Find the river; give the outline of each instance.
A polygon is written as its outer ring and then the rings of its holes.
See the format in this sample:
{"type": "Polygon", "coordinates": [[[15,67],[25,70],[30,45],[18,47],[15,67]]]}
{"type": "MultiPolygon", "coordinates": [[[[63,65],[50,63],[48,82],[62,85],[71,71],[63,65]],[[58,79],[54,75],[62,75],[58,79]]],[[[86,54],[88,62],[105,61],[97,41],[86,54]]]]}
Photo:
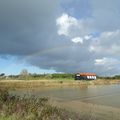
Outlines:
{"type": "Polygon", "coordinates": [[[33,95],[36,97],[47,97],[53,100],[54,101],[53,103],[57,105],[62,106],[68,109],[79,112],[82,108],[82,112],[84,110],[94,111],[95,115],[99,113],[100,114],[109,113],[109,118],[107,114],[108,119],[112,118],[114,113],[116,117],[117,114],[117,118],[120,118],[120,84],[115,84],[113,85],[102,85],[92,86],[74,87],[44,87],[39,89],[27,90],[23,90],[11,91],[12,94],[23,95],[27,94],[28,95],[33,95]]]}

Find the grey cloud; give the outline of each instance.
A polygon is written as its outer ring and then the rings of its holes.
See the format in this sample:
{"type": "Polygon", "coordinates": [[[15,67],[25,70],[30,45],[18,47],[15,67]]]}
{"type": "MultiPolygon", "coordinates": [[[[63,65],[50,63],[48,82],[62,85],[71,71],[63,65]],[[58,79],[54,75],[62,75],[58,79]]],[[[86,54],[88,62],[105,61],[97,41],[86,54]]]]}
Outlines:
{"type": "Polygon", "coordinates": [[[90,17],[91,17],[92,13],[92,10],[90,5],[90,1],[88,0],[66,0],[62,3],[63,9],[63,11],[74,17],[79,18],[77,19],[83,18],[81,19],[85,18],[83,19],[90,17]]]}
{"type": "Polygon", "coordinates": [[[93,47],[93,51],[100,56],[100,55],[105,56],[118,57],[120,50],[119,45],[120,47],[120,39],[119,41],[120,35],[120,30],[115,30],[117,31],[104,32],[98,37],[92,40],[91,45],[93,47]]]}
{"type": "MultiPolygon", "coordinates": [[[[79,37],[82,33],[80,32],[85,31],[85,35],[90,34],[95,32],[99,32],[103,33],[105,31],[109,31],[119,29],[119,11],[118,2],[120,1],[115,0],[115,2],[106,0],[108,4],[108,2],[112,9],[107,8],[103,1],[91,0],[92,2],[86,0],[87,6],[83,6],[85,7],[80,9],[79,4],[82,8],[82,1],[75,0],[79,7],[74,7],[74,9],[72,12],[72,6],[68,6],[74,1],[72,0],[69,1],[47,0],[42,1],[38,0],[22,0],[18,1],[14,0],[1,0],[0,3],[0,54],[2,57],[7,55],[14,56],[18,58],[20,62],[26,61],[27,64],[33,65],[42,68],[49,69],[53,69],[59,72],[95,72],[99,74],[116,73],[116,66],[111,70],[107,71],[101,67],[95,67],[94,60],[98,58],[100,59],[104,57],[104,55],[108,57],[108,52],[101,51],[97,53],[89,51],[90,45],[94,43],[94,39],[90,39],[89,41],[85,41],[82,45],[80,44],[76,44],[72,43],[68,37],[64,36],[59,36],[57,33],[56,19],[65,12],[66,12],[74,17],[79,21],[83,20],[83,26],[82,30],[78,30],[75,37],[79,37]],[[77,13],[75,12],[79,10],[86,10],[85,15],[83,12],[77,13]],[[61,4],[66,6],[66,10],[62,8],[61,4]],[[90,9],[90,13],[86,12],[90,9]]],[[[108,49],[109,43],[112,47],[113,39],[108,40],[100,38],[99,44],[94,44],[96,47],[101,46],[108,49]]],[[[109,54],[111,58],[112,56],[117,57],[113,52],[113,54],[109,54]]],[[[115,43],[119,43],[119,39],[117,37],[115,43]]]]}
{"type": "Polygon", "coordinates": [[[97,30],[101,32],[104,31],[112,31],[118,29],[120,29],[120,25],[119,27],[120,21],[120,8],[119,10],[120,1],[118,0],[113,0],[115,1],[111,0],[91,0],[92,12],[92,16],[94,20],[93,21],[93,25],[97,30]]]}
{"type": "Polygon", "coordinates": [[[22,0],[20,1],[12,0],[10,1],[6,0],[4,1],[0,1],[0,17],[1,15],[0,24],[0,53],[3,54],[12,54],[17,55],[21,54],[22,55],[26,54],[30,54],[33,52],[37,52],[38,50],[45,49],[47,43],[51,41],[47,39],[50,37],[51,37],[54,31],[55,27],[55,20],[54,20],[56,16],[55,11],[57,11],[57,4],[56,0],[53,0],[52,4],[50,1],[46,0],[42,1],[36,0],[35,1],[31,0],[25,0],[27,1],[22,0]]]}
{"type": "Polygon", "coordinates": [[[73,45],[73,43],[69,43],[64,46],[57,46],[57,48],[50,50],[50,49],[47,51],[43,52],[43,54],[41,53],[40,52],[38,56],[37,57],[37,61],[36,58],[34,55],[30,57],[31,64],[34,64],[36,66],[40,66],[47,69],[49,68],[53,69],[52,68],[59,72],[76,72],[80,70],[82,70],[80,66],[81,63],[85,61],[89,61],[91,56],[93,55],[90,56],[88,49],[84,46],[77,45],[73,45]]]}

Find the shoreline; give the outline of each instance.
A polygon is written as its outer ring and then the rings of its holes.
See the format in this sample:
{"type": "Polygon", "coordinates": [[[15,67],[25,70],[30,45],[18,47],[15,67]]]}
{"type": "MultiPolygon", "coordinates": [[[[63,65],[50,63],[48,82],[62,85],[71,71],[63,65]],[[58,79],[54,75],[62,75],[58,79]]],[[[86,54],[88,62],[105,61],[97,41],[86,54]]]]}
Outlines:
{"type": "Polygon", "coordinates": [[[0,80],[0,87],[3,88],[19,89],[23,89],[26,88],[31,89],[43,87],[82,87],[80,88],[85,87],[91,86],[102,85],[107,85],[116,84],[120,84],[120,80],[105,80],[97,79],[99,80],[85,81],[86,80],[80,81],[73,81],[69,80],[71,81],[65,80],[67,81],[61,80],[0,80]]]}
{"type": "MultiPolygon", "coordinates": [[[[45,89],[55,87],[79,87],[84,89],[86,87],[95,87],[101,85],[106,85],[119,84],[120,82],[120,80],[104,80],[86,81],[61,81],[63,82],[56,80],[3,80],[1,81],[0,82],[0,87],[3,88],[9,88],[6,90],[26,90],[24,89],[31,90],[35,90],[43,88],[45,89]]],[[[96,118],[106,120],[113,120],[113,117],[116,120],[120,117],[119,115],[120,113],[120,109],[118,108],[113,107],[104,105],[96,104],[91,103],[83,102],[79,100],[62,101],[62,103],[59,99],[55,98],[50,98],[50,100],[49,102],[51,106],[67,110],[68,111],[78,114],[80,114],[82,118],[86,119],[91,118],[95,119],[96,118]]]]}
{"type": "Polygon", "coordinates": [[[67,110],[71,110],[71,111],[76,113],[81,114],[82,117],[84,118],[88,118],[88,116],[92,118],[95,118],[105,120],[103,119],[108,120],[112,120],[114,119],[112,118],[117,119],[120,117],[120,108],[117,108],[110,106],[103,105],[97,104],[88,103],[77,100],[75,100],[71,101],[63,102],[53,101],[53,103],[50,103],[54,106],[58,106],[57,107],[66,109],[67,110]]]}

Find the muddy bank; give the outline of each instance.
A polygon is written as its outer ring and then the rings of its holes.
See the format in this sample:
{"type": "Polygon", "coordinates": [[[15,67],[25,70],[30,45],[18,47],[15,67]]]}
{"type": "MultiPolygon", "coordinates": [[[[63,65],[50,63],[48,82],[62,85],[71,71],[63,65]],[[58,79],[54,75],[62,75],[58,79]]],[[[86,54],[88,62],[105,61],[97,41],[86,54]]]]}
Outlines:
{"type": "Polygon", "coordinates": [[[57,99],[55,100],[56,99],[53,100],[52,98],[51,103],[54,107],[55,106],[62,108],[66,108],[64,109],[71,110],[73,112],[79,113],[82,117],[91,119],[93,118],[97,118],[99,120],[119,120],[120,118],[120,109],[118,108],[112,107],[110,106],[100,105],[89,103],[81,102],[80,100],[66,101],[62,101],[57,99]]]}

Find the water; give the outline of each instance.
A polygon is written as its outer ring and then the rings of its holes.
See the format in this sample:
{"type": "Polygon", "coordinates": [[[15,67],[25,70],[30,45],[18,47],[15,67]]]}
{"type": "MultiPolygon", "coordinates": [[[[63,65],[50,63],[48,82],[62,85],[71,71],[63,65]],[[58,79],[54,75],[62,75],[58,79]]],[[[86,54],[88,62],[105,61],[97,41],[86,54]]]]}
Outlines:
{"type": "Polygon", "coordinates": [[[83,88],[75,87],[69,87],[47,88],[42,88],[35,90],[23,90],[13,91],[10,93],[15,94],[23,95],[25,94],[29,95],[33,95],[37,97],[47,97],[52,98],[59,101],[63,102],[78,101],[82,102],[95,104],[109,106],[117,108],[120,108],[120,85],[118,84],[114,85],[104,85],[98,86],[82,87],[83,88]]]}

